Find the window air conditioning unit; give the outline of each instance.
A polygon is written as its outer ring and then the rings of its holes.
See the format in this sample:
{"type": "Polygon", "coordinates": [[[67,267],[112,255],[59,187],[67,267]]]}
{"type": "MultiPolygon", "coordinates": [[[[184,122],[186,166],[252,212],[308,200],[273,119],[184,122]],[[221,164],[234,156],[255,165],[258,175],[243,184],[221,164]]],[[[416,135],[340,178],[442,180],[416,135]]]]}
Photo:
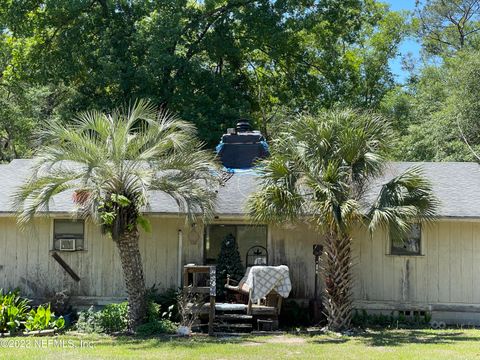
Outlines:
{"type": "Polygon", "coordinates": [[[60,250],[63,251],[74,251],[76,250],[76,246],[75,239],[71,239],[63,238],[64,239],[59,239],[60,250]]]}

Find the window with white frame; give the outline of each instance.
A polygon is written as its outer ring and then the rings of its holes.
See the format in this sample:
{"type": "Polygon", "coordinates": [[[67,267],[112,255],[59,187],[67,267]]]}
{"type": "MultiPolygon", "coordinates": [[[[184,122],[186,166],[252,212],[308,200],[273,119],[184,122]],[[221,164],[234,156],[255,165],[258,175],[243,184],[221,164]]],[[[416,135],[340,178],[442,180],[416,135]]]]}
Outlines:
{"type": "Polygon", "coordinates": [[[60,219],[54,219],[54,228],[53,233],[54,239],[54,249],[62,251],[75,251],[84,249],[85,242],[84,235],[85,229],[85,225],[84,220],[60,219]]]}
{"type": "Polygon", "coordinates": [[[411,226],[409,233],[401,237],[396,236],[390,232],[390,242],[391,248],[390,255],[421,255],[421,237],[422,231],[421,224],[417,223],[411,226]]]}

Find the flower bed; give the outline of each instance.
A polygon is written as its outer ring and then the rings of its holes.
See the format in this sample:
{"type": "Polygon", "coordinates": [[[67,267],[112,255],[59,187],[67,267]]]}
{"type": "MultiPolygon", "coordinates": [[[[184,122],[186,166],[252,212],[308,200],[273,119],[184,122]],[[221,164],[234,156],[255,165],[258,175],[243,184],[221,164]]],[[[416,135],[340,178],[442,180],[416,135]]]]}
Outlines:
{"type": "Polygon", "coordinates": [[[51,334],[57,330],[64,328],[65,324],[63,317],[56,317],[50,308],[50,304],[40,305],[37,307],[30,306],[30,300],[25,298],[21,297],[18,290],[5,292],[0,289],[0,336],[6,336],[15,334],[34,335],[51,334]]]}

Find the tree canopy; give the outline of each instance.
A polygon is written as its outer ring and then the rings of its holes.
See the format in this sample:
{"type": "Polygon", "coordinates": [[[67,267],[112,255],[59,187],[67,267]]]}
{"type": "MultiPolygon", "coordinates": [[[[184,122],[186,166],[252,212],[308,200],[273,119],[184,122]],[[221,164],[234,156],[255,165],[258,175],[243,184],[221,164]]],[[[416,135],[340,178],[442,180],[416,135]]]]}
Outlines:
{"type": "Polygon", "coordinates": [[[474,154],[479,150],[480,143],[478,119],[480,114],[480,104],[478,97],[480,86],[479,66],[480,38],[480,0],[432,0],[419,3],[414,15],[418,38],[422,45],[422,64],[414,68],[405,84],[397,86],[383,97],[380,109],[391,119],[399,138],[394,155],[395,159],[413,161],[469,161],[478,160],[474,154]]]}
{"type": "Polygon", "coordinates": [[[220,135],[240,118],[247,118],[270,139],[290,118],[304,112],[315,113],[338,105],[379,111],[390,120],[398,136],[397,146],[391,157],[400,160],[473,160],[469,145],[475,150],[480,143],[476,133],[476,89],[480,86],[476,70],[476,58],[480,49],[480,0],[419,0],[414,12],[391,11],[387,5],[375,0],[210,0],[130,1],[124,0],[38,1],[0,0],[0,102],[0,162],[30,155],[35,145],[31,135],[34,129],[49,121],[69,122],[78,111],[92,110],[107,111],[139,98],[147,98],[160,107],[168,108],[197,127],[200,138],[210,149],[217,143],[220,135]],[[405,81],[399,81],[392,72],[392,59],[398,59],[400,45],[405,38],[415,38],[421,45],[421,57],[415,62],[406,55],[403,64],[409,75],[405,81]]]}
{"type": "Polygon", "coordinates": [[[59,117],[67,121],[78,111],[89,109],[108,110],[135,98],[146,98],[177,113],[184,119],[197,125],[201,139],[211,146],[217,142],[220,134],[240,117],[250,118],[268,133],[269,126],[284,111],[315,110],[343,101],[353,106],[376,107],[394,83],[388,61],[396,56],[398,45],[407,30],[403,14],[390,12],[386,6],[372,0],[258,0],[181,0],[159,1],[93,0],[72,1],[64,0],[29,1],[1,0],[0,5],[0,27],[4,30],[0,39],[2,47],[1,82],[7,84],[26,84],[30,87],[50,86],[53,90],[52,98],[59,99],[66,91],[69,95],[54,105],[59,117]]]}

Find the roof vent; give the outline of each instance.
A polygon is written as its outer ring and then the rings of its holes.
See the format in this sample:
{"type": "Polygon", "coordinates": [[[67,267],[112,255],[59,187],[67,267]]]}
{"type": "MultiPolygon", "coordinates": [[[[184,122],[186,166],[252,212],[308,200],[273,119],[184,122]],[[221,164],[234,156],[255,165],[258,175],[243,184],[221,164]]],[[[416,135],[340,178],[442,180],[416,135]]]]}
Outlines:
{"type": "Polygon", "coordinates": [[[247,132],[251,131],[251,127],[249,121],[244,119],[242,119],[238,121],[236,125],[236,131],[239,133],[243,132],[247,132]]]}

